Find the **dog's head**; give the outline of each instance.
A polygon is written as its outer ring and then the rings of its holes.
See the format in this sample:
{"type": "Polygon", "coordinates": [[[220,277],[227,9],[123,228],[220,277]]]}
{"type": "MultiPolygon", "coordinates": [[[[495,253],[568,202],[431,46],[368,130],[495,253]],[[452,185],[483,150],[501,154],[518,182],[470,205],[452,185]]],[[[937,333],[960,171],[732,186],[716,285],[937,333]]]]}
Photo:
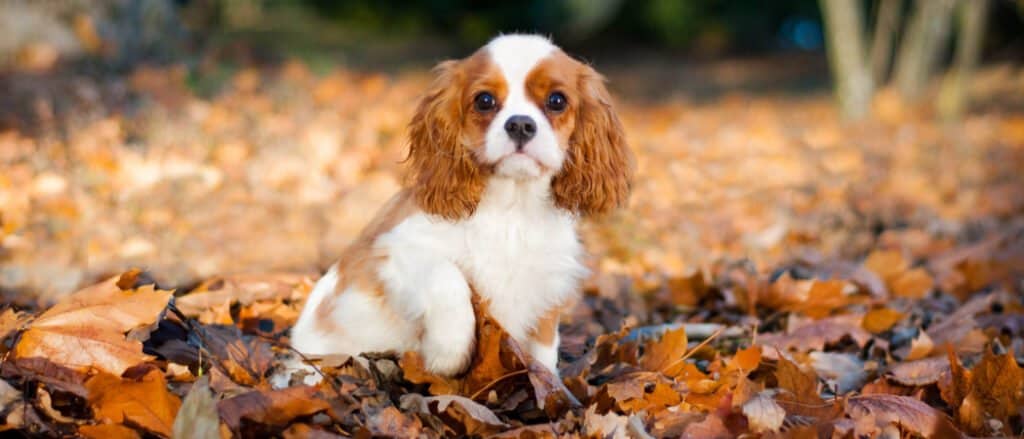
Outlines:
{"type": "Polygon", "coordinates": [[[621,124],[613,109],[603,78],[589,66],[573,59],[544,37],[524,35],[506,35],[497,38],[467,58],[442,62],[436,69],[436,79],[420,102],[410,126],[411,183],[417,202],[425,211],[451,219],[465,218],[475,210],[488,178],[551,179],[551,196],[558,206],[580,214],[593,214],[605,212],[623,204],[629,193],[632,162],[621,124]]]}

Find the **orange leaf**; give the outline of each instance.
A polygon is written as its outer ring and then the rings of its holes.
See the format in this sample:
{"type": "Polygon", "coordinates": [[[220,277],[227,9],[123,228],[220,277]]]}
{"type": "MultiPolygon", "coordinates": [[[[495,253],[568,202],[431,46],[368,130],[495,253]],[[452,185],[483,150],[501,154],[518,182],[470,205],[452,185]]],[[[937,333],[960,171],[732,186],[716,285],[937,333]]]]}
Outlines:
{"type": "Polygon", "coordinates": [[[757,368],[761,361],[762,355],[762,347],[759,345],[753,345],[747,348],[737,351],[729,363],[730,366],[747,373],[757,368]]]}
{"type": "Polygon", "coordinates": [[[168,392],[167,385],[162,372],[158,369],[152,369],[138,380],[124,379],[104,373],[99,374],[89,379],[85,384],[88,394],[87,398],[97,418],[113,423],[132,425],[166,437],[171,435],[173,422],[181,403],[178,397],[168,392]]]}
{"type": "Polygon", "coordinates": [[[684,326],[668,331],[658,340],[646,344],[644,355],[641,359],[641,365],[645,370],[661,372],[668,376],[677,376],[682,370],[685,362],[681,360],[686,353],[688,342],[684,326]]]}
{"type": "Polygon", "coordinates": [[[778,383],[778,387],[788,392],[779,396],[780,401],[790,401],[804,405],[819,405],[823,402],[819,395],[817,381],[817,376],[813,370],[804,370],[783,356],[779,356],[776,376],[778,383]]]}
{"type": "Polygon", "coordinates": [[[154,325],[165,308],[171,295],[172,291],[155,291],[152,285],[144,286],[135,290],[123,291],[115,285],[119,278],[115,277],[102,283],[86,288],[66,297],[56,305],[38,317],[23,334],[14,350],[15,358],[41,357],[61,366],[79,370],[94,368],[119,377],[128,368],[153,358],[143,353],[141,341],[126,339],[125,333],[134,329],[154,325]]]}
{"type": "Polygon", "coordinates": [[[864,266],[876,274],[886,282],[896,277],[908,269],[908,263],[899,251],[893,250],[876,250],[869,255],[864,262],[864,266]]]}
{"type": "Polygon", "coordinates": [[[139,439],[141,436],[137,431],[119,424],[102,424],[98,425],[84,425],[79,428],[78,432],[82,437],[90,439],[139,439]]]}
{"type": "Polygon", "coordinates": [[[915,268],[899,275],[890,282],[890,287],[894,296],[913,299],[920,299],[925,297],[934,287],[934,281],[929,273],[924,268],[915,268]]]}
{"type": "Polygon", "coordinates": [[[878,334],[887,331],[904,318],[904,314],[889,308],[879,308],[871,310],[866,313],[862,321],[862,327],[873,334],[878,334]]]}

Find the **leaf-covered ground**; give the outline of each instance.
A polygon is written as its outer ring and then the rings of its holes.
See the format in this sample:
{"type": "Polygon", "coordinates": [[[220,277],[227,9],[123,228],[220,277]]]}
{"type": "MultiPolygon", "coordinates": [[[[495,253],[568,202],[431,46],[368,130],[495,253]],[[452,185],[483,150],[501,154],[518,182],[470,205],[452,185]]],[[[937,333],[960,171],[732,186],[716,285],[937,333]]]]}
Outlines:
{"type": "MultiPolygon", "coordinates": [[[[743,92],[694,101],[670,90],[652,98],[650,78],[673,75],[636,66],[607,69],[640,168],[630,208],[582,227],[593,271],[579,304],[562,319],[561,378],[532,363],[493,321],[481,314],[472,370],[453,380],[425,374],[416,355],[321,359],[288,382],[279,370],[304,362],[287,348],[287,333],[316,277],[399,184],[406,121],[429,76],[422,70],[388,75],[337,69],[314,73],[298,61],[271,68],[247,68],[225,75],[225,85],[209,95],[182,68],[140,68],[122,79],[73,76],[7,78],[0,101],[0,288],[9,307],[0,314],[0,429],[36,434],[99,437],[178,436],[499,436],[727,437],[937,437],[1022,435],[1024,398],[1024,176],[1024,74],[1012,67],[991,66],[981,71],[972,91],[982,108],[959,123],[942,125],[884,92],[876,103],[876,121],[841,125],[825,92],[805,95],[743,92]]],[[[710,69],[700,82],[740,77],[757,64],[710,69]]]]}

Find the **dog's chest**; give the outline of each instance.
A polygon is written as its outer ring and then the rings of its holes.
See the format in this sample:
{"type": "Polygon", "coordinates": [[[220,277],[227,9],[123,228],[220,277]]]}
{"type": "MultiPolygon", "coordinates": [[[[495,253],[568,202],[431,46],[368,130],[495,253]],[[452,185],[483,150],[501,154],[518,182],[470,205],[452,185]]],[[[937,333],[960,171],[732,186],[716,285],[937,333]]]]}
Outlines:
{"type": "Polygon", "coordinates": [[[477,293],[489,303],[489,311],[515,339],[522,340],[536,324],[538,319],[554,307],[564,304],[575,292],[586,271],[581,262],[582,248],[576,233],[573,219],[566,214],[554,209],[524,210],[509,210],[481,211],[465,224],[466,244],[460,263],[477,293]]]}

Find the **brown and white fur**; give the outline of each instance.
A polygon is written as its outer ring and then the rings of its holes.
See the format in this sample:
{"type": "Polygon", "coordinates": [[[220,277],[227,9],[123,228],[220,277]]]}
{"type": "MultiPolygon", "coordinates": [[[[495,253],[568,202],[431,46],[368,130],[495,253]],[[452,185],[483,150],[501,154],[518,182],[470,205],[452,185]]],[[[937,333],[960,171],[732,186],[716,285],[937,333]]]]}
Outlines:
{"type": "Polygon", "coordinates": [[[572,59],[543,36],[507,35],[496,38],[466,59],[442,62],[436,69],[436,79],[420,102],[410,125],[409,177],[405,188],[388,203],[316,285],[290,337],[296,350],[313,355],[416,351],[422,355],[429,371],[450,376],[464,370],[473,351],[475,319],[470,295],[478,294],[492,316],[537,359],[556,373],[559,310],[574,298],[587,271],[582,262],[583,250],[575,228],[580,216],[603,213],[625,203],[629,193],[632,162],[620,122],[612,108],[602,77],[588,66],[572,59]],[[529,136],[506,126],[512,116],[527,116],[532,122],[529,136]]]}

